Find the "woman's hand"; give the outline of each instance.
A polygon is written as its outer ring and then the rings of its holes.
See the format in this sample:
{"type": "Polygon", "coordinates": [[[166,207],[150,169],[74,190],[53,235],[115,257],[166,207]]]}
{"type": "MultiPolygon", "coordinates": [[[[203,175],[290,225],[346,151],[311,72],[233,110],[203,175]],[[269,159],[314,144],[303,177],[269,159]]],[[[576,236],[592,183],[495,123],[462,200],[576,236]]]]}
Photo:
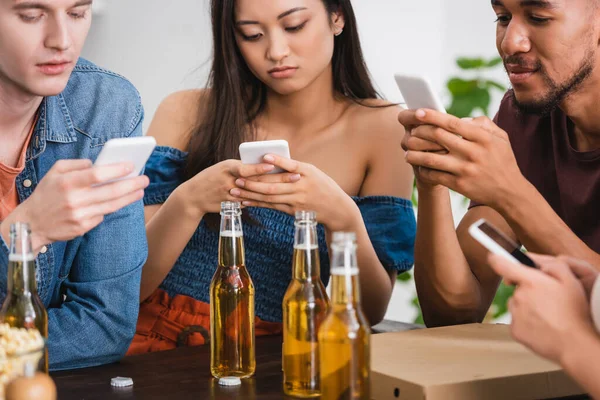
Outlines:
{"type": "Polygon", "coordinates": [[[282,168],[286,173],[271,175],[264,175],[248,179],[242,178],[235,180],[236,188],[229,191],[230,195],[242,201],[243,206],[271,208],[294,216],[296,211],[309,210],[316,212],[318,221],[323,223],[331,232],[350,229],[358,212],[358,208],[354,202],[340,187],[333,179],[313,165],[273,155],[268,155],[263,158],[266,163],[282,168]]]}
{"type": "Polygon", "coordinates": [[[252,177],[261,175],[273,170],[274,166],[270,164],[262,164],[246,165],[238,160],[226,160],[205,169],[189,180],[180,186],[185,193],[186,203],[191,205],[196,215],[202,216],[208,213],[218,213],[221,208],[221,202],[226,201],[241,201],[230,194],[230,190],[236,186],[235,181],[239,178],[246,179],[252,177]]]}

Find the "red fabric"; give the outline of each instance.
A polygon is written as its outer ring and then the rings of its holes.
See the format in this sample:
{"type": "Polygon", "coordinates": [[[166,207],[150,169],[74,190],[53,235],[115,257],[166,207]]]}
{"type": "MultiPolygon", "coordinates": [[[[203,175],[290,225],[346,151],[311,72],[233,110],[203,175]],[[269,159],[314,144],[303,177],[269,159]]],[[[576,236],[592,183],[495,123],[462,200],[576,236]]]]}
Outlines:
{"type": "MultiPolygon", "coordinates": [[[[183,295],[178,295],[171,299],[165,291],[158,289],[140,305],[140,311],[135,336],[126,355],[131,355],[172,349],[182,346],[200,346],[208,343],[210,335],[210,308],[208,304],[183,295]]],[[[282,324],[263,321],[255,317],[255,336],[274,335],[282,334],[282,324]]]]}

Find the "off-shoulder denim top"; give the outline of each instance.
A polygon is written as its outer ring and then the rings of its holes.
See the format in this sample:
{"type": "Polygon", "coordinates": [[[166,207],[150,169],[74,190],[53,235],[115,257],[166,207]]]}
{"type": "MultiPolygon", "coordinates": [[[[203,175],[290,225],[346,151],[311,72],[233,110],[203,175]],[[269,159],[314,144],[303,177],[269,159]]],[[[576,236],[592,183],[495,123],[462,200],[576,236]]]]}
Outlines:
{"type": "MultiPolygon", "coordinates": [[[[292,276],[291,268],[294,239],[294,217],[279,211],[263,208],[248,208],[248,215],[251,222],[243,225],[247,267],[256,289],[255,305],[256,315],[264,321],[282,322],[281,302],[292,276]]],[[[387,270],[406,271],[412,267],[414,260],[414,244],[416,232],[416,222],[412,204],[409,200],[388,196],[353,197],[360,210],[370,238],[379,259],[387,270]]],[[[209,286],[217,264],[218,240],[219,234],[218,229],[209,228],[203,220],[160,287],[171,296],[184,295],[209,303],[209,286]]],[[[146,174],[150,179],[150,186],[145,190],[144,205],[162,204],[182,182],[182,171],[188,154],[175,148],[158,146],[146,165],[146,174]]],[[[328,284],[330,274],[328,249],[326,244],[324,227],[319,224],[318,229],[320,255],[321,277],[324,284],[328,284]]]]}

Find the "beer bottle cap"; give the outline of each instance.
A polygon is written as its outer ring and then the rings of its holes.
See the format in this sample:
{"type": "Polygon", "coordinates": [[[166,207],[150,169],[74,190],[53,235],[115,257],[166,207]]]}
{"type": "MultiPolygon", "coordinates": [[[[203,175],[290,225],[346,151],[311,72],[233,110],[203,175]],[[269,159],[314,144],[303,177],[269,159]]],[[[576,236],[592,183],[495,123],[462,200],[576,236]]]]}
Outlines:
{"type": "Polygon", "coordinates": [[[115,377],[111,379],[111,386],[116,387],[125,387],[132,386],[133,382],[132,378],[126,377],[115,377]]]}
{"type": "Polygon", "coordinates": [[[218,380],[219,385],[224,386],[236,386],[241,385],[241,379],[238,377],[223,377],[218,380]]]}

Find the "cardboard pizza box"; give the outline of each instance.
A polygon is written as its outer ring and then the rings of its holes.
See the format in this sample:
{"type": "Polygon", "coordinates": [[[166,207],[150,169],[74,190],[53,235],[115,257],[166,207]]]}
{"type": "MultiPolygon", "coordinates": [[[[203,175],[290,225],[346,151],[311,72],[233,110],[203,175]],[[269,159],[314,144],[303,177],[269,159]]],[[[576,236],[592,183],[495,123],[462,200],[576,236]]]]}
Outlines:
{"type": "Polygon", "coordinates": [[[583,390],[556,365],[539,357],[512,339],[507,325],[481,324],[471,324],[448,327],[371,335],[371,387],[373,399],[428,400],[467,400],[548,399],[584,394],[583,390]]]}

